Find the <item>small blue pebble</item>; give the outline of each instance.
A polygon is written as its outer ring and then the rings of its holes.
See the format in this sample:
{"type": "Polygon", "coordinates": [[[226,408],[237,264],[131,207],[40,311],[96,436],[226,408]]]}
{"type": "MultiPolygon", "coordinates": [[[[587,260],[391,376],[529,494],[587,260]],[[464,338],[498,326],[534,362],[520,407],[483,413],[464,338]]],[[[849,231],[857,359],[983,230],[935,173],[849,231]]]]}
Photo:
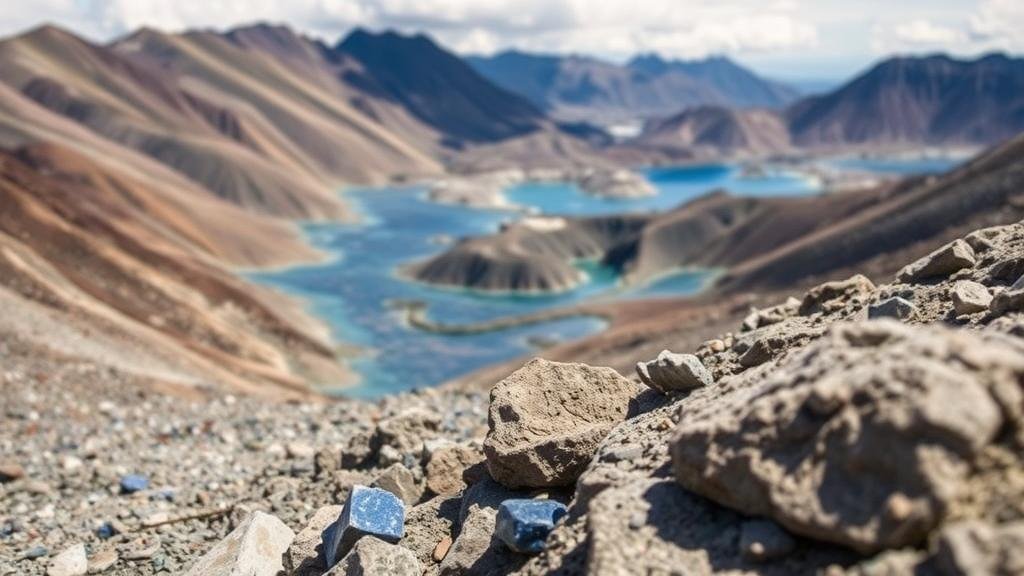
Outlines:
{"type": "Polygon", "coordinates": [[[512,499],[503,501],[499,507],[496,522],[496,536],[506,544],[513,551],[525,554],[537,554],[544,549],[546,539],[556,523],[568,512],[566,506],[553,500],[512,499]]]}
{"type": "Polygon", "coordinates": [[[25,559],[35,559],[43,557],[48,555],[48,549],[43,546],[36,546],[26,551],[23,555],[25,559]]]}
{"type": "Polygon", "coordinates": [[[106,540],[116,535],[116,531],[113,526],[110,522],[105,522],[97,528],[96,531],[97,536],[101,539],[106,540]]]}
{"type": "Polygon", "coordinates": [[[339,518],[323,535],[324,541],[327,545],[324,549],[328,569],[345,556],[359,538],[365,535],[370,535],[391,543],[397,543],[404,534],[404,518],[405,510],[403,502],[392,493],[382,489],[356,485],[352,489],[339,518]]]}
{"type": "Polygon", "coordinates": [[[139,474],[130,474],[122,477],[120,481],[120,487],[123,494],[131,494],[145,490],[149,487],[149,481],[147,477],[139,474]]]}

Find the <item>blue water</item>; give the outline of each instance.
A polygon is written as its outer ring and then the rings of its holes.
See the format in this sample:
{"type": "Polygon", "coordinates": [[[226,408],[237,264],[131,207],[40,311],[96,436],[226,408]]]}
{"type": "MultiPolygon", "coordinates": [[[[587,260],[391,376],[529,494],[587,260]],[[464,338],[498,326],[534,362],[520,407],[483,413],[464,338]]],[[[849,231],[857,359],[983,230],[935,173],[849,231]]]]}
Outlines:
{"type": "Polygon", "coordinates": [[[634,199],[601,198],[588,195],[575,186],[568,186],[564,183],[529,183],[513,187],[506,195],[513,203],[534,207],[546,214],[585,215],[609,214],[626,211],[645,212],[669,209],[716,189],[727,189],[736,195],[759,196],[801,195],[817,191],[817,186],[815,182],[798,174],[781,170],[770,170],[762,177],[745,177],[738,167],[725,165],[700,165],[683,167],[653,168],[645,170],[644,174],[659,192],[656,196],[634,199]]]}
{"type": "MultiPolygon", "coordinates": [[[[623,289],[612,271],[590,262],[578,263],[591,280],[575,290],[551,295],[501,295],[434,287],[406,280],[396,274],[400,266],[446,249],[436,241],[439,236],[454,238],[495,232],[503,221],[519,217],[511,213],[437,204],[426,200],[422,187],[408,187],[350,190],[344,196],[364,217],[359,224],[318,223],[304,226],[311,243],[335,257],[327,263],[253,274],[253,278],[304,298],[314,314],[328,323],[337,341],[359,345],[367,351],[349,362],[362,378],[358,386],[336,390],[344,395],[365,397],[435,385],[482,367],[529,353],[537,340],[556,341],[575,339],[601,331],[605,323],[597,318],[574,318],[483,334],[454,336],[427,333],[408,327],[392,305],[397,299],[426,302],[429,318],[453,325],[539,311],[595,298],[634,298],[692,294],[703,288],[713,276],[709,271],[685,270],[656,279],[646,285],[623,289]]],[[[815,191],[814,182],[793,173],[778,171],[761,178],[745,178],[737,168],[717,165],[647,170],[646,175],[660,192],[656,197],[621,200],[592,198],[565,183],[523,184],[508,191],[509,200],[552,214],[584,215],[671,208],[714,189],[724,188],[741,195],[809,194],[815,191]]]]}

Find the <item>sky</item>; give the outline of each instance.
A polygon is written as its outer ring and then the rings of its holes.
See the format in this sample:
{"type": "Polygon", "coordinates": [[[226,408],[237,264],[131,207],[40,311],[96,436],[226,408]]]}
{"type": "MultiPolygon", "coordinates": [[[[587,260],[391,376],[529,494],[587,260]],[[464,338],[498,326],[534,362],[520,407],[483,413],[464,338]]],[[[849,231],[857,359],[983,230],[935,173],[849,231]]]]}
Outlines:
{"type": "Polygon", "coordinates": [[[0,34],[9,35],[43,23],[58,24],[94,40],[108,40],[145,25],[173,32],[191,28],[225,29],[258,21],[285,24],[326,41],[334,41],[356,26],[427,33],[448,47],[462,53],[486,54],[508,48],[547,53],[582,53],[620,62],[638,53],[654,52],[673,58],[698,58],[714,54],[728,55],[768,75],[784,79],[841,79],[888,55],[945,52],[970,57],[990,50],[1024,53],[1024,0],[469,0],[37,0],[25,1],[7,0],[0,7],[0,34]]]}

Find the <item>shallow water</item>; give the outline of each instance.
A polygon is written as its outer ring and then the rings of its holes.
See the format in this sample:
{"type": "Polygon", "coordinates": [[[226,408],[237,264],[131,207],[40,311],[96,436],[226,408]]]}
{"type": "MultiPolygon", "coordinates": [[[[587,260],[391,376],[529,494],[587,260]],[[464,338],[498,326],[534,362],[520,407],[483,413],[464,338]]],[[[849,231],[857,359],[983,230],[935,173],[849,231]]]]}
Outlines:
{"type": "MultiPolygon", "coordinates": [[[[488,333],[469,335],[445,335],[422,332],[406,325],[403,313],[393,308],[393,301],[425,301],[430,319],[447,324],[475,322],[551,309],[595,298],[628,298],[693,294],[701,289],[712,275],[709,271],[686,270],[656,279],[647,285],[622,289],[614,272],[589,261],[578,263],[591,280],[573,291],[544,295],[498,295],[428,286],[400,278],[396,272],[400,266],[446,249],[436,241],[441,236],[452,238],[495,232],[502,221],[518,217],[512,213],[436,204],[426,200],[423,188],[412,187],[348,190],[344,196],[365,218],[358,224],[321,223],[304,226],[312,244],[337,257],[326,263],[252,275],[254,279],[307,299],[312,312],[329,324],[337,340],[366,347],[367,352],[350,362],[363,379],[358,386],[336,390],[344,395],[367,397],[438,384],[487,365],[527,354],[536,340],[549,342],[576,339],[603,329],[604,322],[595,318],[572,318],[488,333]]],[[[660,192],[652,198],[622,200],[592,198],[566,183],[523,184],[508,191],[509,200],[552,214],[583,215],[668,209],[719,187],[741,195],[809,194],[816,191],[815,182],[796,173],[778,171],[761,178],[745,178],[736,167],[718,165],[647,170],[647,176],[660,192]]]]}

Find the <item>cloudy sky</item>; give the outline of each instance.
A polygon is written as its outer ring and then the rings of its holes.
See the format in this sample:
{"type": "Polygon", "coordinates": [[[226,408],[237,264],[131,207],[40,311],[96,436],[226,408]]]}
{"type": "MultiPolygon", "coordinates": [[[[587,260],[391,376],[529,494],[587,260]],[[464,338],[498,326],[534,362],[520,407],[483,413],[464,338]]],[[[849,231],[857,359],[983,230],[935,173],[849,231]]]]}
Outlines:
{"type": "Polygon", "coordinates": [[[968,56],[995,49],[1024,53],[1024,0],[174,0],[10,0],[0,5],[0,33],[7,35],[45,22],[60,24],[96,40],[109,39],[143,25],[174,31],[197,27],[223,29],[260,20],[286,24],[331,42],[355,26],[426,32],[459,52],[487,53],[510,47],[550,53],[588,53],[619,61],[639,52],[654,51],[666,56],[690,58],[727,53],[762,72],[783,78],[843,78],[885,54],[945,51],[968,56]]]}

